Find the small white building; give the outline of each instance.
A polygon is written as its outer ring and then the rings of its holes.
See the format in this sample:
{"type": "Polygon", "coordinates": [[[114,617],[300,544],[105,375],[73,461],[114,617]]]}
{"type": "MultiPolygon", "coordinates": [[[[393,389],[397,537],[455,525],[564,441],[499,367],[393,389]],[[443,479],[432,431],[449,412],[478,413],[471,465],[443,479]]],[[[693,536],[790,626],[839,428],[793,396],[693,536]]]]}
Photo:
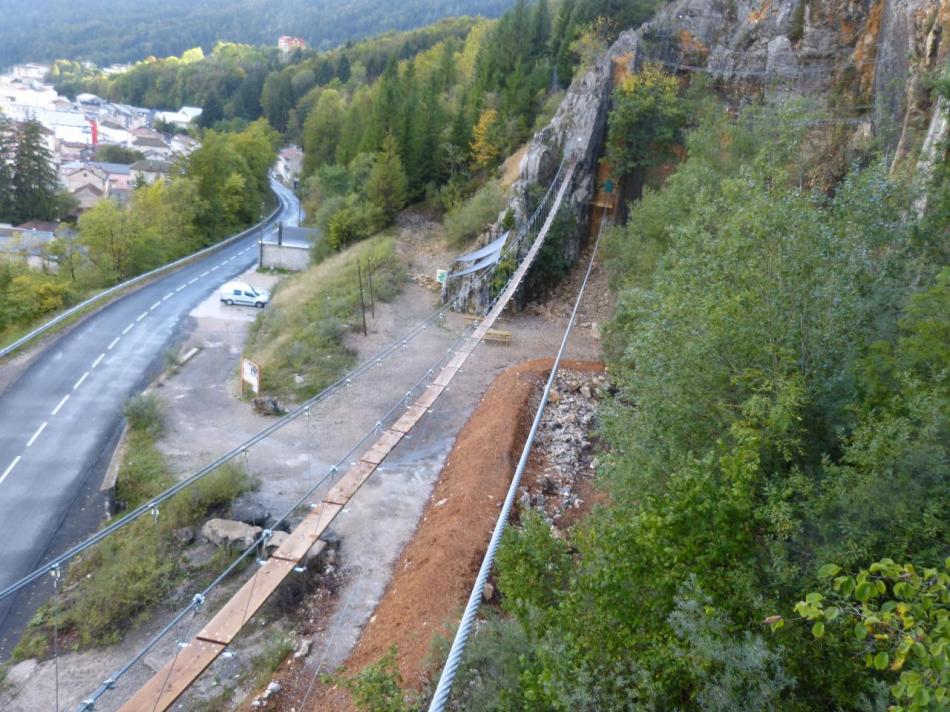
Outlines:
{"type": "Polygon", "coordinates": [[[293,145],[284,148],[279,152],[275,168],[275,172],[280,180],[285,184],[291,186],[295,186],[301,175],[304,155],[302,150],[298,147],[293,145]]]}

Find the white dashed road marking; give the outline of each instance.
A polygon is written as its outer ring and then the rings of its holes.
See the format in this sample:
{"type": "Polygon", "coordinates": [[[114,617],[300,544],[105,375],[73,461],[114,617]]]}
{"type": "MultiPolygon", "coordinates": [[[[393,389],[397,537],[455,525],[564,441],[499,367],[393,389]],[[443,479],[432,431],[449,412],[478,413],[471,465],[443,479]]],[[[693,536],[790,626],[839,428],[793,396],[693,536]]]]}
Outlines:
{"type": "Polygon", "coordinates": [[[116,337],[109,345],[107,349],[107,350],[111,350],[118,342],[120,339],[120,337],[116,337]]]}
{"type": "Polygon", "coordinates": [[[183,284],[176,288],[175,292],[179,292],[186,288],[187,284],[183,284]]]}
{"type": "Polygon", "coordinates": [[[122,335],[124,335],[128,333],[134,326],[134,322],[130,324],[122,331],[122,335]]]}
{"type": "Polygon", "coordinates": [[[53,416],[57,415],[59,411],[68,400],[70,396],[68,393],[59,403],[52,412],[53,416]]]}
{"type": "Polygon", "coordinates": [[[209,274],[210,274],[210,270],[204,272],[199,276],[203,278],[209,274]]]}
{"type": "Polygon", "coordinates": [[[145,312],[144,312],[137,317],[136,322],[140,321],[146,317],[148,313],[147,311],[145,312]]]}
{"type": "Polygon", "coordinates": [[[161,301],[156,301],[149,309],[150,311],[156,309],[161,303],[161,301]]]}
{"type": "Polygon", "coordinates": [[[3,482],[13,469],[20,460],[22,456],[16,456],[0,478],[0,484],[4,483],[3,482]]]}
{"type": "Polygon", "coordinates": [[[88,371],[82,375],[76,383],[73,388],[73,390],[77,390],[82,384],[89,375],[88,371]]]}
{"type": "Polygon", "coordinates": [[[105,353],[101,353],[97,358],[92,364],[91,368],[95,369],[103,359],[105,357],[105,353]]]}
{"type": "Polygon", "coordinates": [[[45,420],[40,427],[35,432],[27,443],[26,447],[30,447],[47,426],[48,424],[45,420]]]}
{"type": "Polygon", "coordinates": [[[197,277],[192,279],[188,282],[189,286],[191,284],[193,284],[198,281],[198,279],[197,277]]]}

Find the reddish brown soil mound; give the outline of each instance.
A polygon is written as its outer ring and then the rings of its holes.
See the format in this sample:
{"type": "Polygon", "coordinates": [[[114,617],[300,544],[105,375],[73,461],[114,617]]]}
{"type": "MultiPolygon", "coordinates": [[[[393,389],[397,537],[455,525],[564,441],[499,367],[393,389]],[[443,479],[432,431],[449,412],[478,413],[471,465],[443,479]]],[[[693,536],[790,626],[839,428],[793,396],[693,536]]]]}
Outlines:
{"type": "MultiPolygon", "coordinates": [[[[417,531],[396,565],[394,577],[345,667],[350,674],[380,659],[392,645],[397,645],[399,668],[407,685],[420,689],[427,679],[425,666],[434,633],[445,630],[451,636],[484,554],[533,416],[528,401],[550,369],[551,359],[539,359],[510,367],[496,379],[461,432],[431,497],[417,531]]],[[[338,688],[323,688],[311,697],[310,710],[353,710],[346,694],[338,688]]],[[[602,371],[600,363],[568,361],[562,367],[577,371],[602,371]]]]}

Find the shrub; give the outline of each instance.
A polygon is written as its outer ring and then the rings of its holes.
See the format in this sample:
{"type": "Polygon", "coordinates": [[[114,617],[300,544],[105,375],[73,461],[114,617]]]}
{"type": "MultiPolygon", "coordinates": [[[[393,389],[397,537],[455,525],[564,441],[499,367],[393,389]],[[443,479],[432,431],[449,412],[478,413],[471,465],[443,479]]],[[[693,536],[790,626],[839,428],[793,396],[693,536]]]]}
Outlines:
{"type": "Polygon", "coordinates": [[[461,246],[478,236],[489,224],[493,223],[505,206],[505,196],[497,182],[491,181],[483,186],[466,202],[460,206],[451,210],[447,215],[444,222],[447,237],[450,243],[455,246],[461,246]]]}
{"type": "Polygon", "coordinates": [[[396,659],[397,648],[393,645],[382,658],[353,677],[336,676],[332,679],[350,692],[358,708],[370,712],[410,712],[415,709],[414,703],[408,700],[401,687],[403,683],[396,659]]]}
{"type": "Polygon", "coordinates": [[[124,408],[124,414],[131,430],[145,432],[154,437],[159,437],[164,429],[164,405],[155,393],[142,393],[128,400],[124,408]]]}

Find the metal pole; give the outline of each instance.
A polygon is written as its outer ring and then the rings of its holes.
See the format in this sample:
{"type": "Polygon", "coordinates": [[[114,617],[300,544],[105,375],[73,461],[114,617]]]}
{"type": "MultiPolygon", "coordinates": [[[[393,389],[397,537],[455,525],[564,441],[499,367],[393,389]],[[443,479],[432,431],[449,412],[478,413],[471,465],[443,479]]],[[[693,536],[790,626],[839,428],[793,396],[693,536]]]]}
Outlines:
{"type": "Polygon", "coordinates": [[[372,269],[371,262],[370,258],[367,258],[368,265],[367,269],[368,277],[368,284],[370,297],[371,307],[371,314],[374,320],[375,318],[375,305],[373,285],[372,278],[372,269]]]}
{"type": "Polygon", "coordinates": [[[361,270],[359,258],[357,258],[357,265],[359,286],[361,309],[362,323],[364,336],[367,336],[367,329],[365,315],[365,305],[363,288],[361,274],[361,270]]]}

